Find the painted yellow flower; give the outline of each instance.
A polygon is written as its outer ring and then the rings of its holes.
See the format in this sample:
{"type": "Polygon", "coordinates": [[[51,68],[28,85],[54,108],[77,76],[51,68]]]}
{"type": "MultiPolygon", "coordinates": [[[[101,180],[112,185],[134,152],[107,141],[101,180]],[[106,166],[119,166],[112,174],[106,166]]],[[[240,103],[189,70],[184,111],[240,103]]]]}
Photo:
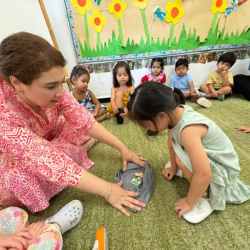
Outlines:
{"type": "Polygon", "coordinates": [[[125,1],[117,0],[112,0],[112,4],[111,2],[108,7],[108,11],[112,14],[114,14],[116,19],[121,19],[124,11],[127,9],[127,3],[125,1]]]}
{"type": "Polygon", "coordinates": [[[145,9],[147,5],[148,2],[150,2],[150,0],[132,0],[132,4],[133,6],[137,6],[141,9],[145,9]]]}
{"type": "Polygon", "coordinates": [[[181,0],[175,0],[175,2],[174,3],[170,2],[167,3],[166,8],[167,13],[165,17],[166,22],[172,22],[174,25],[178,23],[180,18],[183,17],[185,12],[183,8],[181,8],[182,2],[181,0]]]}
{"type": "Polygon", "coordinates": [[[95,8],[92,12],[92,15],[88,20],[89,25],[95,28],[96,32],[101,32],[102,30],[102,26],[106,24],[107,20],[105,16],[101,15],[100,11],[96,9],[95,8]]]}
{"type": "Polygon", "coordinates": [[[213,0],[213,5],[211,7],[211,12],[213,13],[220,12],[220,13],[224,12],[227,7],[226,2],[228,0],[213,0]]]}
{"type": "Polygon", "coordinates": [[[89,0],[70,0],[70,1],[72,5],[72,6],[77,7],[77,11],[80,15],[84,15],[86,11],[87,10],[91,10],[92,8],[92,2],[89,0]]]}

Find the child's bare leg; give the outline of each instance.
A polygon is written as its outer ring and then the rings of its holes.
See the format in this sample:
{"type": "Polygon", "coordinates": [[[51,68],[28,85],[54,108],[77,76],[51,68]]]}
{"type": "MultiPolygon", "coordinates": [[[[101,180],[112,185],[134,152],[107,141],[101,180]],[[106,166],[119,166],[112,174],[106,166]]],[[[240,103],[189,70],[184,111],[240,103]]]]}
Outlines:
{"type": "Polygon", "coordinates": [[[186,92],[183,92],[183,95],[185,99],[187,99],[191,97],[191,94],[186,92]]]}
{"type": "Polygon", "coordinates": [[[225,86],[227,87],[222,87],[221,89],[217,90],[218,96],[222,95],[226,95],[230,94],[232,90],[230,86],[225,86]]]}
{"type": "Polygon", "coordinates": [[[110,113],[104,113],[106,112],[106,108],[103,108],[100,110],[99,111],[96,117],[95,116],[96,121],[100,122],[109,118],[110,117],[110,113]]]}
{"type": "MultiPolygon", "coordinates": [[[[184,175],[188,181],[190,183],[191,183],[193,175],[190,171],[183,163],[176,154],[175,159],[177,165],[182,171],[184,175]]],[[[201,196],[204,198],[208,198],[209,196],[209,191],[208,193],[209,186],[208,188],[204,194],[201,196]]]]}
{"type": "Polygon", "coordinates": [[[106,112],[106,108],[102,108],[102,110],[101,108],[96,116],[96,118],[100,117],[106,112]]]}
{"type": "Polygon", "coordinates": [[[89,151],[95,144],[97,142],[95,138],[91,138],[83,144],[82,143],[82,147],[83,147],[87,150],[85,151],[89,151]]]}
{"type": "Polygon", "coordinates": [[[124,108],[123,93],[124,92],[119,91],[117,92],[116,93],[115,98],[115,102],[118,108],[124,108]]]}
{"type": "Polygon", "coordinates": [[[202,91],[201,92],[208,94],[210,94],[210,91],[207,85],[203,84],[198,88],[202,91]]]}
{"type": "Polygon", "coordinates": [[[204,84],[199,87],[199,88],[201,91],[202,92],[206,94],[204,97],[207,98],[213,98],[213,96],[209,89],[207,85],[204,84]]]}

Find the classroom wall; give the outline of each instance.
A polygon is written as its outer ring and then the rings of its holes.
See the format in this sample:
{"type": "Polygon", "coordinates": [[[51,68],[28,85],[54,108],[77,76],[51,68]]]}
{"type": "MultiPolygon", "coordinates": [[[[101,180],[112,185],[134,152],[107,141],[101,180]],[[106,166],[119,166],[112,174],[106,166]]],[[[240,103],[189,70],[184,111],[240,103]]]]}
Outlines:
{"type": "MultiPolygon", "coordinates": [[[[66,67],[69,73],[76,63],[76,61],[74,49],[66,13],[63,0],[43,0],[48,13],[52,26],[60,48],[63,54],[66,58],[68,63],[66,67]]],[[[107,73],[91,74],[91,77],[89,87],[95,94],[99,98],[105,98],[110,97],[110,90],[112,86],[112,72],[107,73]]],[[[210,72],[216,69],[216,62],[212,62],[204,65],[202,64],[190,64],[189,74],[192,76],[194,83],[195,87],[199,87],[200,85],[205,83],[207,77],[210,72]]],[[[238,60],[231,70],[233,75],[240,74],[245,74],[249,75],[248,67],[250,59],[245,59],[243,60],[238,60]]],[[[132,75],[135,80],[136,87],[140,82],[140,78],[151,71],[146,68],[132,71],[132,75]]],[[[174,74],[174,66],[165,66],[164,72],[167,76],[167,80],[166,85],[170,85],[171,78],[174,74]]]]}
{"type": "Polygon", "coordinates": [[[0,41],[13,33],[24,31],[32,33],[40,36],[44,38],[52,44],[53,44],[51,37],[44,18],[38,1],[30,0],[25,0],[25,5],[23,1],[17,0],[0,0],[0,15],[1,19],[0,24],[0,41]]]}
{"type": "MultiPolygon", "coordinates": [[[[19,0],[1,0],[0,17],[1,15],[0,30],[1,30],[0,37],[0,41],[9,34],[23,30],[39,35],[43,37],[52,43],[49,33],[38,2],[33,0],[25,0],[25,4],[19,0]]],[[[63,0],[43,0],[54,32],[60,49],[67,61],[66,67],[69,74],[74,66],[76,65],[76,57],[68,22],[63,0]]],[[[112,85],[112,72],[107,73],[91,74],[91,78],[89,87],[95,94],[99,98],[105,98],[110,97],[110,92],[112,85]]],[[[195,88],[206,82],[207,75],[212,71],[216,69],[216,63],[214,62],[204,64],[190,64],[189,74],[193,77],[195,88]]],[[[243,60],[238,60],[231,70],[235,76],[235,74],[245,74],[249,75],[248,67],[250,59],[245,59],[243,60]]],[[[145,69],[136,70],[132,71],[132,75],[135,80],[136,87],[140,82],[141,77],[150,72],[149,70],[144,68],[145,69]]],[[[165,66],[164,72],[167,77],[166,85],[170,85],[171,78],[174,74],[174,66],[165,66]]]]}

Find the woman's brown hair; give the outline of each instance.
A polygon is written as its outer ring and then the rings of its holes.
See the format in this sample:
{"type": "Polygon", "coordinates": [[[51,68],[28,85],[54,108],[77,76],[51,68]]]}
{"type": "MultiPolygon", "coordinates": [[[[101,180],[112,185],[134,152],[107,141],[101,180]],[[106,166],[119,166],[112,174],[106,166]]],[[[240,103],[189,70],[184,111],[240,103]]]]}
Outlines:
{"type": "Polygon", "coordinates": [[[64,67],[66,63],[66,61],[60,51],[56,50],[51,44],[44,39],[36,35],[30,33],[24,32],[18,32],[20,33],[15,33],[9,36],[2,41],[0,45],[0,74],[6,81],[10,82],[10,76],[14,76],[25,85],[30,85],[34,79],[38,78],[42,73],[59,66],[64,67]]]}

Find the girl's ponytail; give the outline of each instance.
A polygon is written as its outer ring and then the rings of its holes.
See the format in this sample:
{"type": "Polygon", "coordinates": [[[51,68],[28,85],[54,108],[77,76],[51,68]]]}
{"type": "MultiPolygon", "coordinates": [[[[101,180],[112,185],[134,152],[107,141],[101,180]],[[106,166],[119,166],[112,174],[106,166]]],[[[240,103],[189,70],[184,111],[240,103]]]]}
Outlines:
{"type": "Polygon", "coordinates": [[[184,96],[181,90],[177,88],[173,88],[173,95],[177,103],[182,104],[183,104],[184,106],[185,102],[184,96]]]}

